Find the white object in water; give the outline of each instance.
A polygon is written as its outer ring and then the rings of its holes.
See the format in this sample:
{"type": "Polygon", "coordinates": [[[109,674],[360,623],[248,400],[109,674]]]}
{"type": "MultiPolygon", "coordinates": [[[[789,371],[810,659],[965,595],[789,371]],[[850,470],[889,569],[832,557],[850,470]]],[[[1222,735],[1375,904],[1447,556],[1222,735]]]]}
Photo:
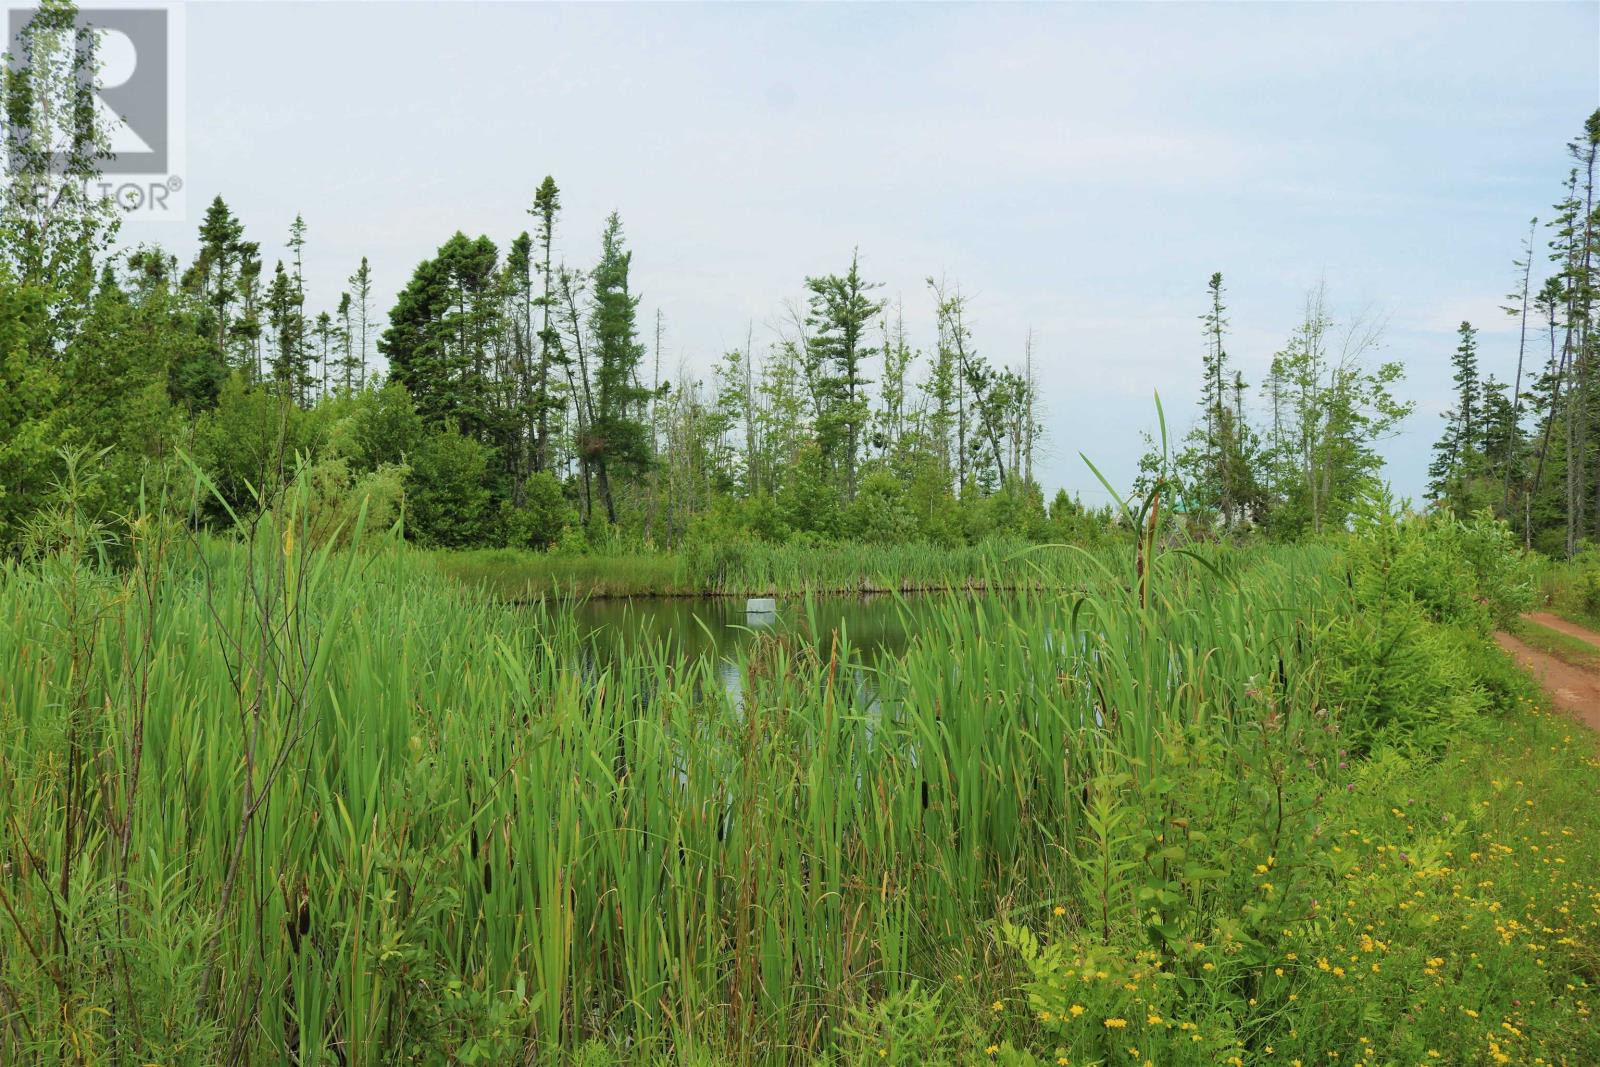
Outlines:
{"type": "Polygon", "coordinates": [[[747,602],[746,610],[749,615],[765,615],[776,614],[776,601],[772,598],[749,598],[747,602]]]}

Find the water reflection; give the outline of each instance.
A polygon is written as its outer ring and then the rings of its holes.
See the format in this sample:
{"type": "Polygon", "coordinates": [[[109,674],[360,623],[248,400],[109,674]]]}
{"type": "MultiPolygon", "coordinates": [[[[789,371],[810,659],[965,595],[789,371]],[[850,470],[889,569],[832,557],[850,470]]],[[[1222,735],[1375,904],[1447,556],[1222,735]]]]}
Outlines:
{"type": "Polygon", "coordinates": [[[778,599],[772,612],[747,612],[745,597],[691,598],[643,598],[592,600],[575,608],[579,628],[592,635],[594,648],[603,655],[614,656],[620,651],[665,642],[683,663],[703,656],[726,664],[737,650],[748,645],[763,630],[783,635],[789,634],[825,650],[837,639],[845,641],[869,664],[904,652],[918,615],[932,608],[934,597],[902,599],[881,595],[865,597],[838,597],[778,599]]]}

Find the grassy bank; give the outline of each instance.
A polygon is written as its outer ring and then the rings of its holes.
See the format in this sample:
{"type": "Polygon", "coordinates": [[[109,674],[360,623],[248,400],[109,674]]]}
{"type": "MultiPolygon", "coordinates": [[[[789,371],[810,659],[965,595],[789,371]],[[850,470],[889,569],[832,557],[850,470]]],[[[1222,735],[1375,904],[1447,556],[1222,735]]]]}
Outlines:
{"type": "MultiPolygon", "coordinates": [[[[1075,557],[1077,591],[955,601],[926,615],[904,658],[868,672],[843,638],[812,645],[775,632],[740,650],[731,669],[639,646],[597,672],[571,617],[542,604],[507,610],[400,548],[364,554],[321,550],[290,519],[239,544],[169,542],[147,525],[125,571],[107,572],[65,556],[0,577],[0,1062],[154,1062],[817,1062],[1214,1063],[1332,1049],[1352,1060],[1469,1033],[1467,1009],[1529,1035],[1511,1050],[1584,1046],[1574,1025],[1591,997],[1596,826],[1588,815],[1548,824],[1513,763],[1484,806],[1457,767],[1524,736],[1528,774],[1581,758],[1528,717],[1498,718],[1527,688],[1486,646],[1487,616],[1439,530],[1376,529],[1339,555],[1325,549],[1075,557]],[[1435,757],[1442,736],[1460,737],[1452,765],[1435,757]]],[[[1438,1046],[1461,1063],[1487,1044],[1438,1046]]]]}
{"type": "Polygon", "coordinates": [[[523,602],[554,594],[587,597],[727,595],[797,595],[805,593],[879,593],[1037,586],[1051,580],[1062,564],[1062,552],[1018,542],[996,542],[970,546],[831,544],[808,546],[737,542],[674,552],[568,555],[496,549],[430,552],[430,557],[444,574],[505,601],[523,602]]]}
{"type": "Polygon", "coordinates": [[[1600,551],[1589,547],[1571,559],[1546,560],[1540,565],[1538,606],[1568,620],[1591,629],[1600,630],[1600,551]]]}
{"type": "Polygon", "coordinates": [[[1264,848],[1241,864],[1262,907],[1284,894],[1295,898],[1300,916],[1273,947],[1223,931],[1173,962],[1149,952],[1134,958],[1105,951],[1067,918],[1030,917],[1036,936],[1012,936],[1026,973],[1018,989],[964,996],[960,982],[946,988],[952,1014],[985,1019],[987,1033],[968,1036],[966,1048],[985,1047],[1000,1062],[1024,1063],[1581,1064],[1600,1062],[1600,986],[1600,761],[1594,734],[1545,709],[1530,695],[1436,758],[1407,757],[1391,750],[1350,768],[1342,783],[1320,795],[1311,833],[1291,853],[1264,848]]]}
{"type": "Polygon", "coordinates": [[[1600,649],[1586,641],[1555,630],[1530,620],[1519,620],[1509,631],[1531,647],[1549,654],[1571,665],[1591,669],[1600,669],[1600,649]]]}

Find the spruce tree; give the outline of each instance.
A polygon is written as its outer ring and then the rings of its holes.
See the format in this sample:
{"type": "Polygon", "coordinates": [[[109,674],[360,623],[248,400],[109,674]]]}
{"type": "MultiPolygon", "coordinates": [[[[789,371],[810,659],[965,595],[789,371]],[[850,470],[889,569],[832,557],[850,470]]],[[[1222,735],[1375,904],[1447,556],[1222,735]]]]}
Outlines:
{"type": "MultiPolygon", "coordinates": [[[[292,344],[296,351],[296,362],[306,368],[307,380],[309,384],[309,369],[312,357],[309,350],[306,314],[306,294],[304,278],[304,255],[307,228],[302,216],[297,214],[291,225],[287,246],[293,257],[292,275],[289,279],[294,313],[288,317],[292,344]]],[[[309,403],[309,392],[301,397],[303,403],[309,403]]]]}
{"type": "Polygon", "coordinates": [[[650,392],[639,385],[638,372],[645,351],[637,336],[636,312],[640,298],[629,291],[630,252],[625,249],[620,218],[614,211],[609,217],[602,238],[602,258],[590,274],[592,298],[590,321],[595,361],[592,419],[586,449],[597,476],[597,485],[610,523],[618,522],[610,474],[619,468],[637,474],[650,463],[649,430],[641,412],[650,392]]]}
{"type": "Polygon", "coordinates": [[[818,371],[821,396],[825,398],[818,430],[824,452],[842,471],[846,500],[854,498],[862,431],[870,415],[865,387],[872,383],[865,375],[865,363],[877,350],[866,342],[870,325],[885,306],[868,295],[882,284],[865,282],[859,270],[859,253],[854,254],[847,274],[806,278],[806,286],[811,295],[806,323],[809,328],[808,357],[818,371]]]}
{"type": "Polygon", "coordinates": [[[1456,404],[1445,413],[1446,429],[1435,446],[1435,456],[1429,468],[1429,491],[1435,500],[1446,500],[1459,505],[1467,478],[1476,471],[1481,446],[1480,433],[1481,384],[1478,375],[1476,332],[1468,322],[1463,321],[1458,328],[1459,342],[1452,359],[1456,404]]]}
{"type": "Polygon", "coordinates": [[[436,256],[420,263],[390,313],[390,324],[379,339],[378,348],[389,360],[391,378],[403,384],[412,395],[418,411],[429,425],[451,424],[481,443],[491,444],[497,422],[493,408],[494,385],[489,377],[492,365],[489,351],[498,319],[497,250],[487,236],[471,240],[459,231],[439,249],[436,256]]]}
{"type": "Polygon", "coordinates": [[[371,273],[367,257],[363,256],[355,273],[350,276],[353,341],[355,352],[354,367],[357,387],[365,386],[369,351],[369,331],[371,315],[372,284],[371,273]]]}
{"type": "Polygon", "coordinates": [[[514,502],[521,506],[523,485],[532,462],[534,426],[536,418],[533,352],[535,340],[532,326],[533,304],[533,243],[531,237],[525,230],[514,239],[508,249],[505,267],[505,285],[510,304],[508,319],[512,340],[510,379],[504,390],[511,424],[512,447],[507,457],[513,480],[512,492],[514,502]]]}
{"type": "Polygon", "coordinates": [[[327,397],[329,393],[331,352],[335,335],[335,330],[332,318],[327,311],[321,311],[314,321],[313,334],[317,342],[318,364],[318,399],[327,397]]]}
{"type": "Polygon", "coordinates": [[[552,369],[568,367],[561,344],[559,331],[552,328],[555,282],[552,272],[552,251],[555,223],[560,210],[560,193],[552,177],[547,175],[539,187],[529,212],[538,219],[537,238],[542,256],[538,269],[542,278],[540,346],[533,386],[533,404],[536,415],[536,425],[533,464],[535,470],[549,470],[552,464],[550,445],[550,421],[562,403],[553,396],[552,369]]]}
{"type": "Polygon", "coordinates": [[[297,288],[282,261],[278,261],[266,298],[268,322],[271,330],[275,351],[272,363],[273,379],[281,395],[291,402],[305,406],[309,401],[311,379],[309,356],[304,341],[305,332],[297,288]]]}
{"type": "Polygon", "coordinates": [[[230,328],[230,338],[236,351],[232,364],[244,372],[247,381],[258,384],[264,380],[262,349],[263,331],[261,321],[263,298],[261,275],[263,267],[259,244],[255,242],[240,242],[238,282],[241,307],[240,315],[230,328]]]}
{"type": "Polygon", "coordinates": [[[344,395],[350,395],[356,387],[358,367],[354,352],[352,320],[352,300],[350,292],[342,292],[337,309],[337,336],[339,355],[337,367],[344,395]]]}
{"type": "Polygon", "coordinates": [[[219,359],[225,361],[231,324],[229,309],[237,294],[239,266],[243,228],[219,195],[209,205],[199,231],[201,243],[197,263],[201,273],[200,295],[212,317],[210,325],[219,359]]]}

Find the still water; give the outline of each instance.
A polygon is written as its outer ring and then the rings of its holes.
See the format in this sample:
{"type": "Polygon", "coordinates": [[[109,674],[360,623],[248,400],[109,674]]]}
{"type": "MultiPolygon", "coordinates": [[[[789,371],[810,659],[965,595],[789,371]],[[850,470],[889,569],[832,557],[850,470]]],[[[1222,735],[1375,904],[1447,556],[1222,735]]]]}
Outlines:
{"type": "Polygon", "coordinates": [[[869,663],[902,655],[915,629],[918,617],[947,601],[947,597],[927,595],[901,599],[886,595],[860,597],[840,596],[777,599],[773,614],[747,614],[745,597],[594,599],[575,608],[580,629],[592,635],[593,648],[603,656],[625,649],[668,642],[678,658],[686,661],[702,656],[723,662],[762,632],[788,634],[826,650],[838,635],[869,663]]]}

